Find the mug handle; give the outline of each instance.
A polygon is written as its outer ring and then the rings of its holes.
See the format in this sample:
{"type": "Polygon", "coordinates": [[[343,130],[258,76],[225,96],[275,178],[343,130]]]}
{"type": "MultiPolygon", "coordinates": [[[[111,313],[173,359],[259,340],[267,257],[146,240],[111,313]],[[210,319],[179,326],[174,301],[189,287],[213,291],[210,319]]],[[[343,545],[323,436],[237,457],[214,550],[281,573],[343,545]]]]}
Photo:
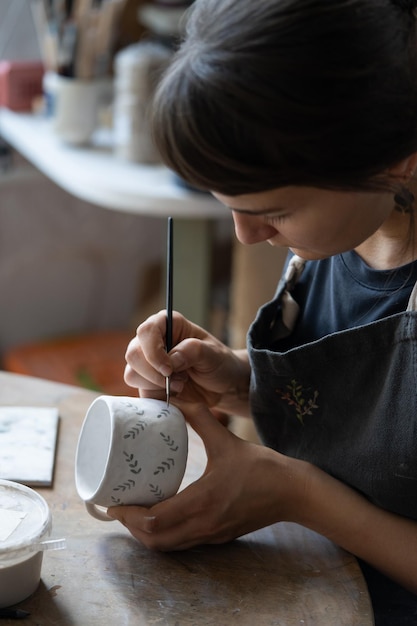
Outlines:
{"type": "Polygon", "coordinates": [[[114,519],[107,515],[106,510],[103,508],[96,505],[92,503],[85,502],[85,505],[88,512],[91,516],[101,521],[107,521],[105,522],[114,521],[114,519]]]}

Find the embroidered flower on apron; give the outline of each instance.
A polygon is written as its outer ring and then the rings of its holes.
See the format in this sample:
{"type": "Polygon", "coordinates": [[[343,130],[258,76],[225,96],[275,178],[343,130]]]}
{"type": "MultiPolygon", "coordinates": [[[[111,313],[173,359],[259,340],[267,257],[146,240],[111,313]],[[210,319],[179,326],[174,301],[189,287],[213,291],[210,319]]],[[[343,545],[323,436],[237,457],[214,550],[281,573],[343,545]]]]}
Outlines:
{"type": "Polygon", "coordinates": [[[306,415],[313,416],[313,410],[318,408],[317,400],[319,393],[316,389],[310,396],[306,395],[311,393],[311,389],[305,389],[293,378],[288,385],[287,383],[285,390],[281,389],[276,390],[283,401],[288,403],[288,405],[294,407],[296,417],[302,425],[304,422],[304,418],[306,415]]]}

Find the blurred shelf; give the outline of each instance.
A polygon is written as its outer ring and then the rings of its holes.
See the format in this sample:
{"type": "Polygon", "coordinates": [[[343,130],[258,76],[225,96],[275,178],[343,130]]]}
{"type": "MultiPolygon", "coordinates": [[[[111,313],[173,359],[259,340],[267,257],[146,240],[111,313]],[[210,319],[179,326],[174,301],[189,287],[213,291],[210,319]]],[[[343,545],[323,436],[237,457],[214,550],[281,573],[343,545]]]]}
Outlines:
{"type": "Polygon", "coordinates": [[[230,217],[225,208],[210,195],[197,192],[191,192],[177,184],[172,172],[162,165],[145,165],[124,161],[115,157],[112,150],[111,131],[106,129],[97,131],[93,137],[91,144],[81,147],[67,145],[61,141],[53,133],[50,120],[43,117],[29,114],[16,113],[4,108],[0,109],[0,135],[48,177],[71,194],[94,204],[110,209],[162,217],[170,215],[176,218],[209,219],[230,217]]]}
{"type": "Polygon", "coordinates": [[[145,165],[123,161],[113,154],[111,132],[107,130],[100,130],[95,133],[90,144],[80,147],[66,145],[54,135],[50,119],[30,114],[17,113],[0,107],[0,136],[50,179],[74,196],[107,209],[156,217],[172,216],[175,221],[174,267],[175,307],[195,323],[206,326],[208,319],[211,261],[212,227],[215,219],[231,218],[230,213],[209,194],[188,191],[177,183],[172,172],[163,166],[145,165]]]}

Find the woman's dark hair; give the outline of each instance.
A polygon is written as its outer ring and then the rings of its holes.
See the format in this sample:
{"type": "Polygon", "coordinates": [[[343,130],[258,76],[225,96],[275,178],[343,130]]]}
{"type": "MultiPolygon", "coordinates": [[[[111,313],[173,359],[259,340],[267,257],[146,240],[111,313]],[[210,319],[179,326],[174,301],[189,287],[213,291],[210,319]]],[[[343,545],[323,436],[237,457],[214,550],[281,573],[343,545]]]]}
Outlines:
{"type": "Polygon", "coordinates": [[[415,0],[196,0],[189,12],[185,37],[157,91],[153,112],[153,126],[156,143],[166,164],[193,186],[230,195],[248,193],[289,185],[301,185],[345,189],[369,189],[388,184],[383,171],[417,150],[417,53],[415,0]]]}

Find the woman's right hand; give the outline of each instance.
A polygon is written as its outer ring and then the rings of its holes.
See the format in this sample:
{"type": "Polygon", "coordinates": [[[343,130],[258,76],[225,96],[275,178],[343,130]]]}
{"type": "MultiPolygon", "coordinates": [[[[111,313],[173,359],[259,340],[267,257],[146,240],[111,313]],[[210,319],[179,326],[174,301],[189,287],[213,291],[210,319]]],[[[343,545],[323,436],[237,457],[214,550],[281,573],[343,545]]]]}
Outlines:
{"type": "Polygon", "coordinates": [[[247,405],[250,371],[246,350],[233,351],[212,335],[177,312],[173,312],[172,335],[173,348],[168,355],[165,350],[166,322],[166,311],[164,310],[150,317],[139,326],[135,338],[129,343],[126,353],[125,381],[128,385],[138,388],[140,396],[164,398],[166,377],[171,375],[171,393],[186,402],[201,402],[210,407],[216,406],[230,412],[235,408],[247,405]]]}

